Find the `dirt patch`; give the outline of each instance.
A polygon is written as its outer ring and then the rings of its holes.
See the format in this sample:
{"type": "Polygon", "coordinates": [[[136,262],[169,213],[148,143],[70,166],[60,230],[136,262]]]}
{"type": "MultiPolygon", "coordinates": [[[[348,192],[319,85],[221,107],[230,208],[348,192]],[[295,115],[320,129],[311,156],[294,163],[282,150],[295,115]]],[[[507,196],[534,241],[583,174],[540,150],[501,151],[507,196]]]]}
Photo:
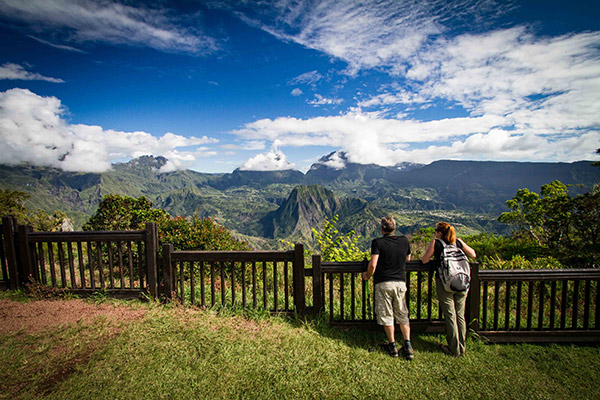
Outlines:
{"type": "Polygon", "coordinates": [[[69,300],[41,300],[24,303],[14,301],[7,299],[0,299],[0,334],[9,333],[19,331],[29,334],[65,324],[75,324],[80,321],[91,322],[96,318],[101,316],[116,322],[124,322],[142,319],[148,310],[138,309],[108,304],[92,304],[79,299],[69,300]]]}

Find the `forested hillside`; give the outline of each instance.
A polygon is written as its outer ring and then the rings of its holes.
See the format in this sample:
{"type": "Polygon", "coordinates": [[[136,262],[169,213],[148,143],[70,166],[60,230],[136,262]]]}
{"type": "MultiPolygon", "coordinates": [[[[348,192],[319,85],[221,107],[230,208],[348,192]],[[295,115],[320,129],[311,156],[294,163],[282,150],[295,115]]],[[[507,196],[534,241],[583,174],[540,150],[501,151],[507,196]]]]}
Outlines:
{"type": "Polygon", "coordinates": [[[505,204],[521,187],[539,191],[541,186],[555,180],[571,185],[569,190],[576,195],[600,181],[600,169],[587,162],[565,163],[542,163],[439,161],[428,165],[406,164],[390,167],[354,164],[344,159],[344,168],[329,167],[331,154],[318,161],[306,174],[294,170],[265,172],[237,170],[226,174],[207,174],[188,170],[163,173],[157,172],[167,161],[161,157],[144,156],[126,163],[115,164],[110,171],[102,174],[66,172],[50,168],[0,166],[0,188],[28,192],[31,196],[25,205],[31,210],[40,208],[50,212],[63,211],[73,220],[76,229],[81,227],[95,211],[98,204],[106,194],[116,194],[134,197],[146,196],[157,208],[161,208],[173,215],[211,217],[238,235],[276,239],[281,238],[300,240],[310,236],[311,228],[322,224],[323,219],[339,215],[339,228],[343,231],[353,230],[366,239],[377,233],[378,220],[387,213],[396,216],[401,233],[411,233],[442,219],[451,221],[465,234],[483,231],[494,233],[507,232],[507,225],[496,222],[497,217],[507,209],[505,204]]]}

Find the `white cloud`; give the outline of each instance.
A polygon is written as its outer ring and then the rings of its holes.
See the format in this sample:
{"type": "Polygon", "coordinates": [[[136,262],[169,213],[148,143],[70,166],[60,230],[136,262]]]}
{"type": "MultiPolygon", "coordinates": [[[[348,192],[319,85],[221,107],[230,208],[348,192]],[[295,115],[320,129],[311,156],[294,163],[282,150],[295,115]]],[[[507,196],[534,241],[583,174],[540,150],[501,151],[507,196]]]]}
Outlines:
{"type": "MultiPolygon", "coordinates": [[[[425,2],[324,0],[319,2],[282,0],[277,2],[258,2],[266,7],[247,10],[243,19],[283,40],[294,42],[347,62],[347,73],[357,76],[360,71],[373,69],[386,73],[395,82],[381,87],[376,95],[360,94],[357,107],[337,115],[303,119],[287,117],[254,121],[233,133],[248,139],[272,141],[287,146],[333,146],[346,151],[349,161],[387,165],[403,161],[426,162],[441,158],[508,160],[569,161],[594,158],[593,152],[598,146],[600,119],[600,32],[594,31],[539,37],[531,27],[521,26],[490,30],[490,21],[514,7],[511,3],[490,1],[437,1],[425,2]],[[440,105],[464,110],[464,117],[444,118],[440,105]],[[431,107],[426,120],[417,120],[418,111],[431,107]],[[469,34],[451,30],[458,23],[469,28],[469,34]],[[388,118],[394,112],[397,118],[388,118]]],[[[334,104],[333,100],[316,94],[310,105],[334,104]]]]}
{"type": "Polygon", "coordinates": [[[203,33],[178,26],[177,21],[173,21],[168,10],[155,8],[137,7],[122,4],[113,0],[98,1],[93,0],[0,0],[0,14],[7,18],[25,23],[38,32],[45,32],[50,30],[63,41],[80,43],[87,41],[93,41],[149,47],[164,51],[174,51],[198,54],[215,51],[218,47],[215,39],[203,33]],[[57,33],[57,28],[63,31],[57,33]]]}
{"type": "Polygon", "coordinates": [[[280,146],[323,146],[339,148],[345,151],[349,161],[364,164],[394,165],[400,162],[427,162],[448,158],[528,161],[570,161],[593,158],[593,153],[600,141],[600,133],[594,128],[577,135],[555,135],[524,130],[510,131],[512,121],[502,116],[488,114],[481,116],[428,121],[404,120],[382,117],[377,113],[366,113],[355,110],[344,115],[305,119],[289,118],[265,119],[256,121],[233,133],[243,138],[275,142],[280,146]],[[450,142],[447,146],[440,143],[450,142]]]}
{"type": "Polygon", "coordinates": [[[47,166],[59,168],[68,171],[103,172],[111,168],[111,161],[126,158],[132,158],[150,154],[156,156],[161,155],[171,160],[166,169],[182,168],[189,165],[198,158],[217,154],[206,147],[197,147],[201,145],[216,143],[216,139],[205,137],[185,137],[168,132],[159,138],[145,132],[124,132],[112,130],[106,130],[99,126],[81,125],[70,125],[63,117],[65,110],[60,100],[54,97],[43,97],[25,89],[12,89],[0,93],[0,163],[11,165],[26,163],[37,166],[47,166]],[[196,146],[194,151],[181,151],[177,148],[196,146]]]}
{"type": "Polygon", "coordinates": [[[269,171],[286,170],[297,169],[296,165],[288,161],[286,156],[279,149],[274,149],[268,152],[259,154],[249,159],[239,168],[240,170],[257,171],[269,171]]]}
{"type": "Polygon", "coordinates": [[[315,70],[313,71],[307,72],[300,75],[292,79],[289,83],[291,85],[300,85],[304,84],[309,85],[314,85],[324,77],[317,71],[315,70]]]}
{"type": "Polygon", "coordinates": [[[64,80],[58,78],[46,77],[40,74],[27,71],[23,66],[17,64],[11,63],[6,63],[0,66],[0,79],[13,80],[40,80],[55,83],[64,83],[64,80]]]}
{"type": "Polygon", "coordinates": [[[513,8],[510,2],[459,0],[451,2],[444,0],[418,1],[374,0],[359,2],[351,0],[326,0],[316,1],[281,0],[276,2],[263,1],[242,3],[252,5],[248,7],[237,6],[243,10],[237,14],[249,24],[256,26],[283,40],[292,41],[309,48],[318,50],[348,63],[348,72],[355,75],[359,70],[380,67],[385,67],[397,74],[404,70],[403,63],[433,38],[446,30],[444,24],[467,22],[472,26],[486,27],[495,17],[513,8]]]}
{"type": "Polygon", "coordinates": [[[315,94],[315,96],[313,100],[307,101],[308,104],[313,106],[330,105],[338,105],[342,103],[344,99],[336,98],[326,98],[319,94],[315,94]]]}
{"type": "Polygon", "coordinates": [[[303,93],[303,91],[302,90],[298,88],[294,88],[291,92],[291,95],[296,97],[302,95],[303,93]]]}

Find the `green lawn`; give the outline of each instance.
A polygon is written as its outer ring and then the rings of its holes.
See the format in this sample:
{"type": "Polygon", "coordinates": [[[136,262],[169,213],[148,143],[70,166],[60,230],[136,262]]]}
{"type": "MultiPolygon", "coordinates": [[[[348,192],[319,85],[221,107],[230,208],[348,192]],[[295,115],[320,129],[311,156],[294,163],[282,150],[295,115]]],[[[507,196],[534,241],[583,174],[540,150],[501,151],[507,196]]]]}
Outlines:
{"type": "Polygon", "coordinates": [[[180,307],[135,303],[123,306],[149,308],[146,316],[140,320],[124,323],[99,317],[91,322],[59,326],[34,335],[22,332],[0,335],[0,398],[13,400],[38,398],[57,399],[289,399],[401,398],[564,399],[600,398],[600,348],[583,346],[487,345],[474,338],[469,339],[466,357],[458,359],[443,355],[437,348],[444,338],[438,335],[414,335],[415,360],[392,359],[378,350],[378,344],[384,337],[382,332],[331,329],[321,321],[301,322],[262,315],[244,316],[239,313],[187,310],[180,307]]]}

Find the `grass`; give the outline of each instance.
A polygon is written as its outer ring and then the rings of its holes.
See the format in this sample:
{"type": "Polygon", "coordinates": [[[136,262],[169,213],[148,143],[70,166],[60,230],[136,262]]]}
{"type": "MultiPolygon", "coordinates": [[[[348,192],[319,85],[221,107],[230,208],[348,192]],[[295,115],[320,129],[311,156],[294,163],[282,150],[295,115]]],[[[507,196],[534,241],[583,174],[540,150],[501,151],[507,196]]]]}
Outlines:
{"type": "Polygon", "coordinates": [[[379,351],[378,344],[384,339],[383,332],[333,329],[321,319],[302,321],[274,317],[258,312],[250,314],[228,310],[200,312],[171,305],[128,303],[132,307],[147,307],[148,311],[144,319],[125,324],[115,323],[99,316],[92,323],[58,327],[36,334],[15,333],[0,335],[0,399],[96,399],[100,398],[121,399],[281,399],[416,398],[464,398],[559,399],[600,398],[597,376],[600,371],[600,351],[599,347],[545,345],[488,345],[475,338],[469,338],[466,357],[458,359],[443,355],[437,348],[444,336],[419,334],[412,335],[416,358],[412,362],[391,358],[379,351]]]}

